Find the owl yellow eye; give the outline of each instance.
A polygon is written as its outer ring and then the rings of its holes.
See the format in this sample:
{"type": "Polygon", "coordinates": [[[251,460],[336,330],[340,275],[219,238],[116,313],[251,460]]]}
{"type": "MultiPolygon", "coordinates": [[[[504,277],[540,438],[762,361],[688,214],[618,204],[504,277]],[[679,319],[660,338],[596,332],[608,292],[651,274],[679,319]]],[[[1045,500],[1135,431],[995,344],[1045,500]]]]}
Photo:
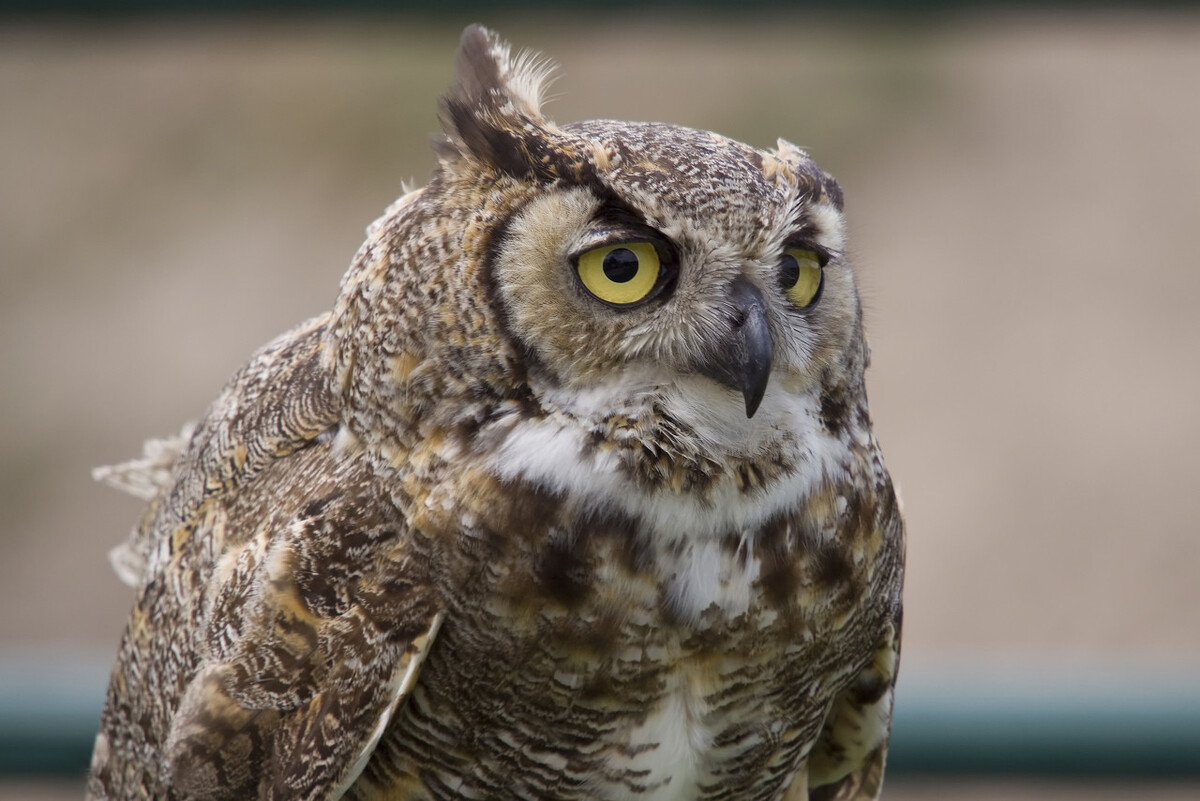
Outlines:
{"type": "Polygon", "coordinates": [[[599,300],[614,306],[624,306],[636,303],[649,297],[658,284],[660,275],[660,258],[653,244],[646,242],[634,242],[606,246],[586,251],[578,257],[576,268],[580,279],[587,290],[599,300]]]}
{"type": "Polygon", "coordinates": [[[823,285],[823,272],[819,256],[815,252],[798,248],[788,248],[781,259],[779,276],[780,284],[790,302],[798,308],[805,308],[815,303],[819,296],[823,285]]]}

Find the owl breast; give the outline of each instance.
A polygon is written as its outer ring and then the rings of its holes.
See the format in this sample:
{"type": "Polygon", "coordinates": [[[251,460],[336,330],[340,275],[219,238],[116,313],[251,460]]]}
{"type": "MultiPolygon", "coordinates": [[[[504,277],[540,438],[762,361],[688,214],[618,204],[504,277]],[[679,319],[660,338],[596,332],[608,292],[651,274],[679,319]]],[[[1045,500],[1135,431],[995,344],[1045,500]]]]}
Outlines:
{"type": "MultiPolygon", "coordinates": [[[[478,436],[494,453],[484,469],[455,474],[412,499],[428,559],[454,567],[446,622],[415,690],[359,782],[360,797],[489,797],[540,798],[671,799],[780,797],[817,738],[832,700],[871,657],[878,630],[892,610],[870,600],[889,579],[873,570],[886,544],[854,498],[858,467],[870,464],[865,450],[802,428],[752,472],[683,476],[689,490],[673,489],[671,465],[665,464],[660,482],[646,482],[643,468],[624,460],[620,448],[595,445],[588,426],[559,414],[498,420],[478,436]]],[[[445,459],[461,458],[463,444],[443,453],[445,459]]],[[[794,422],[808,418],[802,408],[788,411],[794,422]]]]}
{"type": "Polygon", "coordinates": [[[521,561],[491,560],[454,604],[415,692],[392,726],[361,783],[364,797],[413,798],[697,799],[727,797],[751,799],[780,797],[818,736],[831,701],[868,658],[872,647],[866,615],[840,634],[806,628],[802,616],[769,603],[751,576],[763,574],[753,558],[718,581],[709,605],[692,623],[671,587],[677,577],[664,575],[658,567],[677,563],[665,557],[640,565],[622,546],[619,522],[597,522],[595,542],[572,544],[573,558],[562,548],[521,553],[529,572],[523,575],[508,567],[521,561]]]}

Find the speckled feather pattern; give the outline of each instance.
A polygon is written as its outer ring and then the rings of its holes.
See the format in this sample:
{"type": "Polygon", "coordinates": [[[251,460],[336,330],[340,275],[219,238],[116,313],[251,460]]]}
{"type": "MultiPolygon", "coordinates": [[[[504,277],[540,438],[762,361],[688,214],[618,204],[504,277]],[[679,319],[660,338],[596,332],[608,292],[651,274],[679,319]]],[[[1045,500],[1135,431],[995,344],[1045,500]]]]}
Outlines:
{"type": "Polygon", "coordinates": [[[440,166],[428,185],[403,196],[369,229],[332,310],[268,344],[231,380],[195,430],[105,474],[111,483],[154,497],[118,564],[138,593],[112,676],[88,783],[88,798],[241,799],[873,799],[882,782],[899,650],[904,533],[899,505],[871,427],[863,380],[869,358],[842,226],[842,195],[835,181],[792,144],[764,152],[714,134],[659,123],[587,122],[557,127],[539,109],[546,70],[474,25],[464,33],[454,86],[444,100],[440,166]],[[647,238],[677,263],[659,297],[625,309],[598,303],[573,274],[573,258],[598,243],[647,238]],[[770,340],[770,375],[753,417],[738,390],[715,379],[746,319],[734,286],[751,290],[770,340]],[[822,253],[822,295],[810,308],[794,308],[779,287],[779,257],[788,246],[822,253]]]}

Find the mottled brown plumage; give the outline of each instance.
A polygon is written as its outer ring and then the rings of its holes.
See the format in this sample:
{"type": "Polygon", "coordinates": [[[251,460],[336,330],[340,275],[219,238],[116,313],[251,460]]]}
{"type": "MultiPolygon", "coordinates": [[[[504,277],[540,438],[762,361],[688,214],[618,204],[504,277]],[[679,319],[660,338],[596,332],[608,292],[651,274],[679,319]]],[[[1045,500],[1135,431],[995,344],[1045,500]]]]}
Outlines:
{"type": "Polygon", "coordinates": [[[369,230],[332,312],[276,339],[234,377],[197,427],[102,477],[151,498],[142,522],[115,561],[139,593],[113,672],[88,784],[90,798],[244,799],[871,799],[881,785],[899,648],[904,531],[897,502],[871,429],[862,377],[868,359],[852,272],[844,256],[840,189],[804,152],[785,142],[763,152],[710,133],[661,124],[594,121],[559,127],[542,117],[539,96],[546,72],[477,26],[464,31],[456,83],[444,101],[440,166],[428,186],[405,195],[369,230]]]}

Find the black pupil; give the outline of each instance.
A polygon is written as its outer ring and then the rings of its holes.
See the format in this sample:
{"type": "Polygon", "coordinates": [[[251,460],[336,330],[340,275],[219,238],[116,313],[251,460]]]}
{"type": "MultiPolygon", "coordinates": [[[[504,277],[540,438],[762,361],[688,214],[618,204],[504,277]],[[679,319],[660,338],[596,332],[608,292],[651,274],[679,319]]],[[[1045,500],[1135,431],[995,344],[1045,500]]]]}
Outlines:
{"type": "Polygon", "coordinates": [[[637,255],[632,251],[626,248],[616,248],[605,255],[603,263],[603,270],[606,277],[614,283],[624,283],[630,281],[638,273],[639,261],[637,255]]]}
{"type": "Polygon", "coordinates": [[[786,253],[781,260],[780,269],[780,284],[785,290],[790,289],[796,285],[799,277],[800,267],[796,258],[786,253]]]}

